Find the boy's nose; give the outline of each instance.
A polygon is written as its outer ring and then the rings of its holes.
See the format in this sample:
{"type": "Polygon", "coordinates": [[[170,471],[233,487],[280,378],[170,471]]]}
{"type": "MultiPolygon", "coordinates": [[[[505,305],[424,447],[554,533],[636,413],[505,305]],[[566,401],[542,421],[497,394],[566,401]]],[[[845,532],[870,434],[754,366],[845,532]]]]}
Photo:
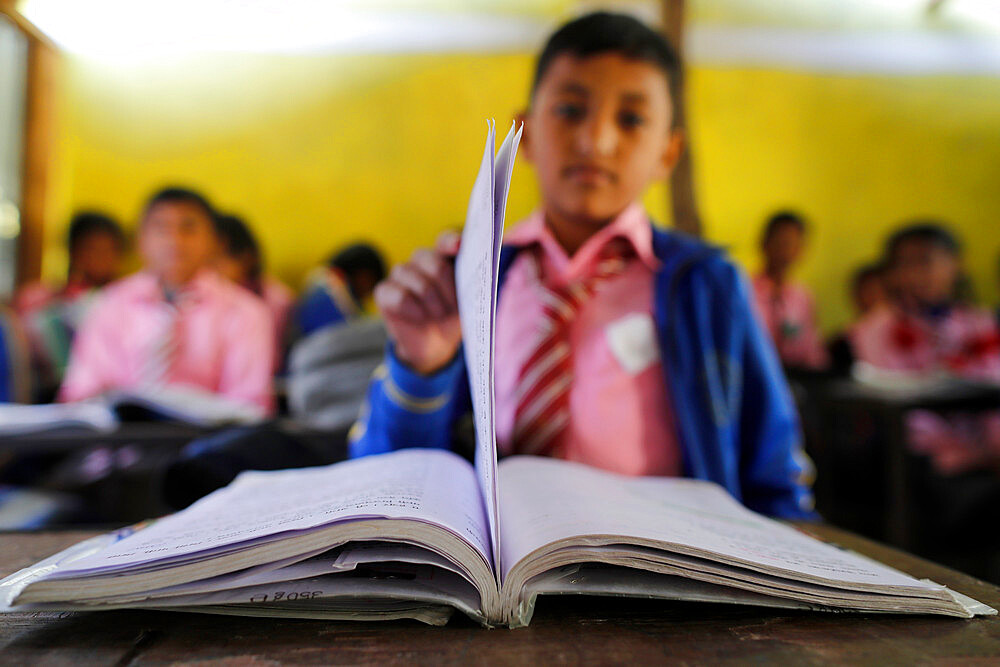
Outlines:
{"type": "Polygon", "coordinates": [[[602,156],[614,154],[618,140],[618,132],[614,123],[598,116],[596,116],[581,125],[577,134],[578,148],[583,155],[593,155],[602,156]]]}

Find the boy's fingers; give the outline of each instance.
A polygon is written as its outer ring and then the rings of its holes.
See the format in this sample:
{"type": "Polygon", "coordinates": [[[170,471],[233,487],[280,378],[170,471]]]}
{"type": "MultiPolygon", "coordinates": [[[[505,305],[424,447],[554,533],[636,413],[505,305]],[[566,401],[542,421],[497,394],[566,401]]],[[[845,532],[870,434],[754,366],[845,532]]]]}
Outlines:
{"type": "Polygon", "coordinates": [[[447,308],[444,301],[431,276],[424,274],[416,263],[412,262],[396,267],[392,273],[392,280],[407,289],[420,303],[431,318],[438,319],[444,317],[447,313],[447,308]]]}
{"type": "Polygon", "coordinates": [[[460,246],[461,236],[458,232],[452,231],[446,231],[439,235],[435,246],[435,250],[444,255],[450,257],[454,257],[458,252],[460,246]]]}
{"type": "Polygon", "coordinates": [[[375,303],[386,319],[399,318],[415,323],[423,322],[428,318],[428,314],[419,301],[409,291],[406,287],[390,279],[379,283],[374,292],[375,303]]]}
{"type": "Polygon", "coordinates": [[[433,286],[437,291],[448,312],[453,312],[457,310],[457,300],[455,292],[454,275],[454,262],[437,252],[428,250],[419,250],[413,255],[412,262],[431,282],[433,286]]]}

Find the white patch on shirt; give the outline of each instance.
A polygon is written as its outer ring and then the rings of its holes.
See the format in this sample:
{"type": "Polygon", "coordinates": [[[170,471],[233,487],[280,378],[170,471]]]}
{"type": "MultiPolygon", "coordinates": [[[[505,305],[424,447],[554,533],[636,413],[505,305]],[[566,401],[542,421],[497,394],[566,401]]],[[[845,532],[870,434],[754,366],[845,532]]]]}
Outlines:
{"type": "Polygon", "coordinates": [[[655,327],[652,316],[647,313],[633,313],[611,323],[604,328],[610,350],[626,372],[632,375],[636,375],[660,360],[660,352],[657,340],[655,327]]]}

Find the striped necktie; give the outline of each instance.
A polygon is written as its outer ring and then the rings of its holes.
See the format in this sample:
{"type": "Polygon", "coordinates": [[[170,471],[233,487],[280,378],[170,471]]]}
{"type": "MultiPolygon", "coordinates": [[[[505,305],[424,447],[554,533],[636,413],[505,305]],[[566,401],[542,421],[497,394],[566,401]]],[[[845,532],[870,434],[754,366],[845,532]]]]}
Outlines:
{"type": "Polygon", "coordinates": [[[179,324],[182,312],[191,296],[188,292],[182,291],[166,295],[161,307],[159,328],[150,348],[148,357],[144,361],[141,380],[144,388],[151,389],[160,389],[169,384],[171,372],[180,353],[179,324]]]}
{"type": "Polygon", "coordinates": [[[516,403],[513,436],[514,451],[521,454],[553,455],[558,440],[569,424],[569,394],[572,381],[572,356],[569,341],[569,330],[581,307],[594,293],[601,282],[621,274],[634,254],[631,245],[623,239],[615,239],[606,246],[592,274],[578,281],[559,288],[548,288],[542,279],[539,252],[532,252],[533,265],[542,291],[542,314],[539,324],[539,336],[534,350],[522,367],[515,390],[516,403]]]}

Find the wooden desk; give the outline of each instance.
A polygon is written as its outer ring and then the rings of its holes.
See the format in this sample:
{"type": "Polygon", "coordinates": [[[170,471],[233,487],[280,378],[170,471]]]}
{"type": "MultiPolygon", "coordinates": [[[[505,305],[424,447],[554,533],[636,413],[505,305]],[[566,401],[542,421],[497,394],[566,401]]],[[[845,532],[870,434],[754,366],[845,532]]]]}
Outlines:
{"type": "MultiPolygon", "coordinates": [[[[865,414],[877,420],[884,432],[884,438],[880,439],[884,457],[884,487],[886,491],[886,505],[883,516],[883,531],[879,537],[900,548],[914,549],[916,518],[912,510],[914,504],[912,484],[914,459],[907,444],[906,417],[913,410],[981,412],[1000,408],[1000,387],[956,382],[912,392],[885,391],[848,380],[838,380],[825,384],[815,397],[822,402],[825,414],[823,428],[826,442],[821,442],[816,462],[820,476],[833,468],[830,457],[835,456],[840,445],[835,441],[852,415],[865,414]]],[[[818,481],[818,503],[821,508],[836,505],[836,493],[826,493],[838,484],[850,483],[843,480],[827,480],[818,481]]]]}
{"type": "MultiPolygon", "coordinates": [[[[259,619],[142,611],[52,614],[19,614],[0,616],[0,662],[11,664],[260,664],[276,662],[329,663],[481,663],[528,664],[628,662],[642,664],[663,663],[870,664],[996,664],[1000,659],[1000,621],[996,616],[967,620],[939,617],[842,614],[785,611],[723,605],[608,599],[542,598],[530,627],[517,630],[484,630],[458,615],[443,629],[412,622],[360,623],[259,619]]],[[[921,577],[931,578],[995,607],[1000,606],[1000,588],[831,527],[811,526],[809,531],[921,577]]],[[[0,535],[0,573],[4,574],[30,564],[92,532],[0,535]]]]}

